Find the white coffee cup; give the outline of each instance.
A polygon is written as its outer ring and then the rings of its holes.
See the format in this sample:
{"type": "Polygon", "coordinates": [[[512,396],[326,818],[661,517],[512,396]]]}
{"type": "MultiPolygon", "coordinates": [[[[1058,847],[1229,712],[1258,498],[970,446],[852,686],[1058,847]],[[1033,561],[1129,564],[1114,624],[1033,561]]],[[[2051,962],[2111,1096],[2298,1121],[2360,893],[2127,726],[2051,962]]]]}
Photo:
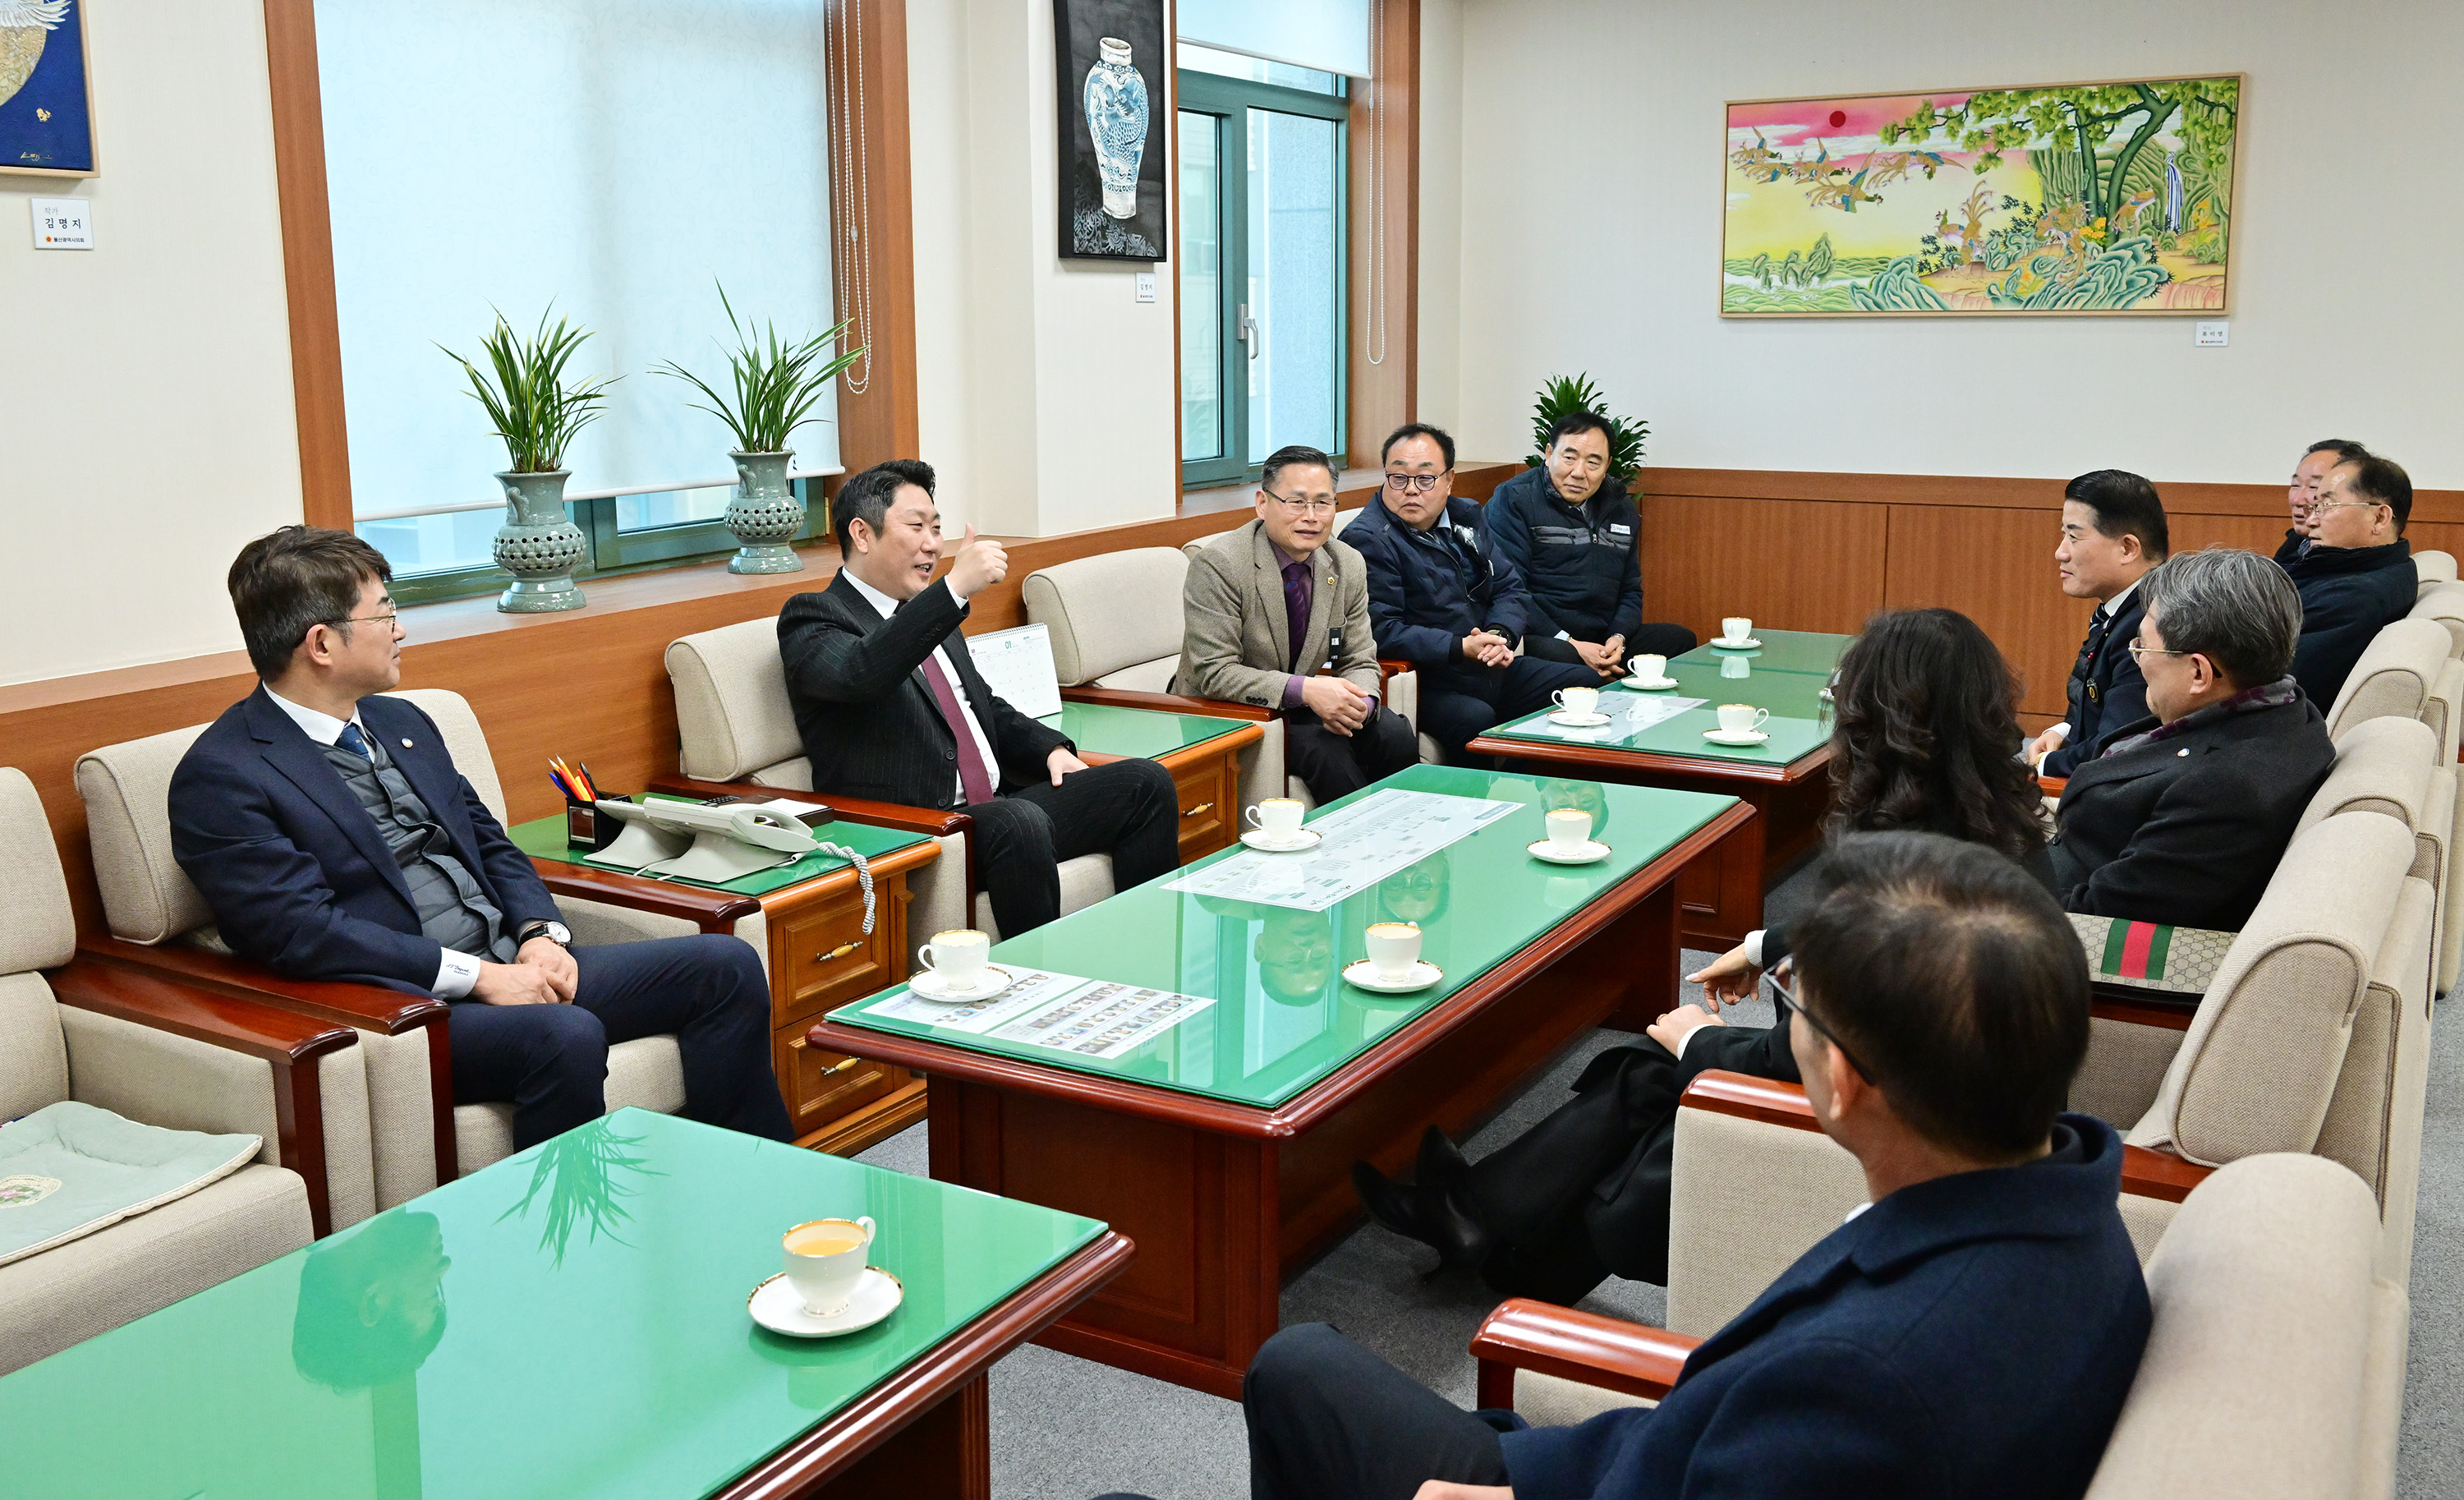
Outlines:
{"type": "Polygon", "coordinates": [[[1299,800],[1288,798],[1268,798],[1250,807],[1245,814],[1246,820],[1272,840],[1279,843],[1291,841],[1299,832],[1305,808],[1299,800]]]}
{"type": "Polygon", "coordinates": [[[1377,977],[1391,981],[1400,981],[1409,977],[1418,963],[1422,942],[1422,933],[1417,924],[1401,922],[1383,922],[1370,925],[1365,934],[1366,954],[1377,977]]]}
{"type": "Polygon", "coordinates": [[[1557,852],[1567,855],[1578,854],[1589,842],[1594,817],[1589,811],[1578,808],[1557,808],[1548,811],[1544,821],[1551,847],[1557,852]]]}
{"type": "Polygon", "coordinates": [[[1568,713],[1579,716],[1587,716],[1595,713],[1599,693],[1598,689],[1584,687],[1572,687],[1556,691],[1551,700],[1568,713]]]}
{"type": "Polygon", "coordinates": [[[782,1237],[783,1269],[808,1313],[825,1316],[845,1311],[868,1264],[868,1252],[875,1233],[874,1220],[867,1216],[854,1219],[823,1219],[793,1226],[782,1237]]]}
{"type": "Polygon", "coordinates": [[[962,988],[974,985],[986,963],[990,939],[987,934],[971,928],[937,932],[917,953],[916,967],[934,974],[952,985],[962,988]]]}
{"type": "Polygon", "coordinates": [[[1770,716],[1770,711],[1748,704],[1727,704],[1719,706],[1716,711],[1721,729],[1731,735],[1741,735],[1757,730],[1770,716]]]}
{"type": "Polygon", "coordinates": [[[1629,663],[1629,670],[1635,678],[1643,682],[1656,683],[1666,679],[1667,656],[1661,654],[1644,653],[1635,656],[1629,663]]]}
{"type": "Polygon", "coordinates": [[[1723,617],[1724,639],[1731,643],[1742,643],[1751,637],[1752,620],[1749,617],[1723,617]]]}

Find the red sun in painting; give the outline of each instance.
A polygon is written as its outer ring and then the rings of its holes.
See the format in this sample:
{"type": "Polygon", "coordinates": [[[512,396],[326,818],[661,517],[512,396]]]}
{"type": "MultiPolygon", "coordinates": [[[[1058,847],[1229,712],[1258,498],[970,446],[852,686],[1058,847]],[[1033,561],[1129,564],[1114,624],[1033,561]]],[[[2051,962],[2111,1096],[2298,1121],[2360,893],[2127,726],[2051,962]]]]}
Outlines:
{"type": "Polygon", "coordinates": [[[1834,110],[1829,117],[1829,125],[1834,129],[1838,129],[1845,125],[1847,119],[1846,112],[1839,110],[1834,110]]]}

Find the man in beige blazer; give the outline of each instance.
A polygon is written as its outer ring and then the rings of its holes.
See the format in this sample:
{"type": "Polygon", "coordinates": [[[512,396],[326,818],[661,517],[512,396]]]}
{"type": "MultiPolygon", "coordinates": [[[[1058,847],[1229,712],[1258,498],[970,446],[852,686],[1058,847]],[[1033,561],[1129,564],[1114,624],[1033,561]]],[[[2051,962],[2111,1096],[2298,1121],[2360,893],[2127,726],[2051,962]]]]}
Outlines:
{"type": "Polygon", "coordinates": [[[1359,554],[1334,538],[1335,490],[1332,461],[1319,450],[1292,445],[1267,457],[1255,501],[1257,518],[1198,553],[1188,571],[1184,593],[1185,638],[1174,692],[1281,710],[1286,721],[1286,762],[1322,805],[1417,762],[1418,745],[1411,724],[1378,701],[1380,679],[1371,629],[1365,569],[1359,554]]]}

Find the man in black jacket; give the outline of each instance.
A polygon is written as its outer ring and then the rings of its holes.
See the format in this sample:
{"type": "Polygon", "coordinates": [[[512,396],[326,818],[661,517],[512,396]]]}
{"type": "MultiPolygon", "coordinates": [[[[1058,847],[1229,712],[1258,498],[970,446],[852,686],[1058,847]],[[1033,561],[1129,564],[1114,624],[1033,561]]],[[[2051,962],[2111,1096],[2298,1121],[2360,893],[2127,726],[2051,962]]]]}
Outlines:
{"type": "Polygon", "coordinates": [[[2171,559],[2142,581],[2145,614],[2133,649],[2145,676],[2150,716],[2118,729],[2103,755],[2073,771],[2057,809],[2052,852],[2058,893],[2066,910],[2164,924],[2231,931],[2243,927],[2265,889],[2307,803],[2333,765],[2336,754],[2318,708],[2288,673],[2301,624],[2301,602],[2278,566],[2255,553],[2213,548],[2171,559]]]}
{"type": "Polygon", "coordinates": [[[2417,571],[2405,538],[2413,491],[2405,470],[2388,459],[2366,453],[2337,464],[2322,483],[2306,523],[2313,542],[2306,552],[2282,565],[2299,592],[2302,607],[2300,636],[2291,671],[2306,694],[2322,708],[2331,708],[2354,664],[2383,628],[2407,616],[2417,601],[2417,571]]]}
{"type": "Polygon", "coordinates": [[[2278,563],[2287,564],[2306,552],[2312,544],[2308,518],[2328,474],[2341,462],[2367,455],[2367,448],[2355,440],[2332,438],[2311,444],[2297,464],[2288,485],[2288,508],[2292,524],[2274,557],[2278,563]]]}
{"type": "Polygon", "coordinates": [[[2031,742],[2024,755],[2043,777],[2067,777],[2077,766],[2099,756],[2115,729],[2145,716],[2145,683],[2128,645],[2135,640],[2145,608],[2138,584],[2169,551],[2167,518],[2154,487],[2139,474],[2108,470],[2079,475],[2067,486],[2057,560],[2065,595],[2099,601],[2068,683],[2066,719],[2031,742]]]}
{"type": "Polygon", "coordinates": [[[1133,758],[1089,769],[1067,738],[995,695],[974,665],[960,629],[972,596],[1005,577],[1006,550],[968,529],[946,578],[932,580],[942,547],[932,467],[916,460],[892,460],[860,474],[842,489],[832,504],[844,565],[828,589],[789,599],[779,620],[782,666],[816,791],[937,808],[962,808],[975,820],[976,866],[1002,936],[1015,937],[1059,915],[1059,860],[1110,851],[1115,888],[1126,890],[1177,867],[1177,799],[1171,774],[1152,761],[1133,758]]]}
{"type": "Polygon", "coordinates": [[[1484,508],[1497,551],[1520,572],[1526,588],[1526,654],[1590,666],[1604,678],[1621,677],[1632,654],[1678,655],[1699,644],[1694,632],[1679,625],[1643,624],[1639,555],[1639,515],[1622,481],[1609,476],[1610,430],[1606,418],[1587,409],[1561,416],[1549,432],[1543,466],[1527,470],[1500,486],[1484,508]]]}
{"type": "Polygon", "coordinates": [[[1419,676],[1418,728],[1437,741],[1452,762],[1463,763],[1465,743],[1492,726],[1540,710],[1564,687],[1597,687],[1601,675],[1583,664],[1547,661],[1514,653],[1527,629],[1527,595],[1515,564],[1496,553],[1482,506],[1450,496],[1455,449],[1450,435],[1425,424],[1409,424],[1390,435],[1383,448],[1385,486],[1347,527],[1341,540],[1360,554],[1366,566],[1371,621],[1379,656],[1413,661],[1419,676]]]}

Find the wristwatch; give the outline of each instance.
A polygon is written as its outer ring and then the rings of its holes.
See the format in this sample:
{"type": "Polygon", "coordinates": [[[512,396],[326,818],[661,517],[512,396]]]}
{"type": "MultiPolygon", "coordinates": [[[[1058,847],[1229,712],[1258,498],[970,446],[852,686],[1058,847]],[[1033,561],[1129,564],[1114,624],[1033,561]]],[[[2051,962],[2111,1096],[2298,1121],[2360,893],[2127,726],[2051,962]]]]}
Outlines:
{"type": "Polygon", "coordinates": [[[562,947],[570,948],[573,937],[565,924],[551,920],[535,920],[525,925],[517,935],[517,947],[537,938],[543,937],[562,947]]]}

